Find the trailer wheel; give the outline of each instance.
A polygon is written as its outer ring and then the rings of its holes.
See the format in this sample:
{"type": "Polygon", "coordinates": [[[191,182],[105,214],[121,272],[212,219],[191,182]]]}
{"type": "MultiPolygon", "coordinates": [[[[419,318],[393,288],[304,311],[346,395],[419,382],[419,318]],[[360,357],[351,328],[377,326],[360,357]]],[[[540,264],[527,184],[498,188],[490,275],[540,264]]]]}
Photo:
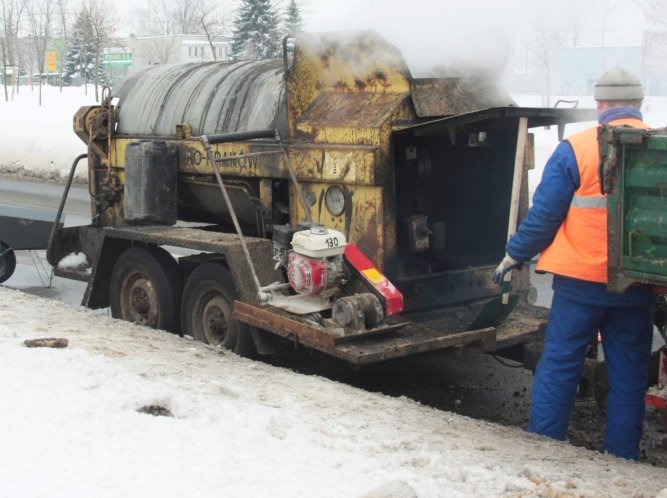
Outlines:
{"type": "Polygon", "coordinates": [[[16,264],[16,259],[14,251],[4,242],[0,241],[0,283],[1,283],[7,280],[11,277],[15,270],[16,264]]]}
{"type": "Polygon", "coordinates": [[[111,312],[113,317],[153,328],[175,332],[179,332],[179,319],[180,297],[183,286],[180,270],[172,257],[163,249],[155,247],[147,249],[136,247],[131,247],[123,252],[116,262],[112,271],[110,289],[111,312]]]}
{"type": "Polygon", "coordinates": [[[194,270],[187,280],[184,288],[181,306],[181,329],[184,334],[190,335],[199,341],[209,344],[221,346],[243,356],[251,356],[254,352],[254,345],[249,328],[246,324],[233,319],[233,302],[238,296],[233,286],[231,274],[227,268],[217,263],[205,263],[194,270]]]}

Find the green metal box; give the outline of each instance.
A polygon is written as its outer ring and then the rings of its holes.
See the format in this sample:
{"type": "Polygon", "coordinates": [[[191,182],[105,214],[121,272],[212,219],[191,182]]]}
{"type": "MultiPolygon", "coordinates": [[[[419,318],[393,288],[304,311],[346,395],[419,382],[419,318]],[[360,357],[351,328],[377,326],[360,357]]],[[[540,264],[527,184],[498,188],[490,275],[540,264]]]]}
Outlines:
{"type": "Polygon", "coordinates": [[[600,171],[603,193],[607,193],[608,211],[608,289],[613,292],[624,292],[630,285],[643,283],[667,286],[667,129],[641,130],[631,128],[603,126],[600,130],[599,136],[601,156],[600,171]]]}

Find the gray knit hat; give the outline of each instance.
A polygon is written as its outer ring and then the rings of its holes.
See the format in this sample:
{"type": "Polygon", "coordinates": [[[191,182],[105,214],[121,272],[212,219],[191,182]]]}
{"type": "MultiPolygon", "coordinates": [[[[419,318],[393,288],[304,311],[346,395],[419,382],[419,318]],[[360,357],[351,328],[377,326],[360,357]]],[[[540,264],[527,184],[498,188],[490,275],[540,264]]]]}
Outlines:
{"type": "Polygon", "coordinates": [[[594,99],[599,101],[630,100],[642,100],[644,96],[642,85],[638,76],[631,72],[619,67],[616,67],[604,73],[598,80],[595,85],[594,92],[594,99]]]}

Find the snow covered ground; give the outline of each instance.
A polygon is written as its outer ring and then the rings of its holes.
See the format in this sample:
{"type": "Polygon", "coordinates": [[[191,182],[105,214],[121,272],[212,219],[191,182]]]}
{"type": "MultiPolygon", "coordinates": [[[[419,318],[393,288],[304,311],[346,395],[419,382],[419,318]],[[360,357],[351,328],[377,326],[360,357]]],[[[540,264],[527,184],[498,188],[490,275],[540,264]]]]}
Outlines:
{"type": "MultiPolygon", "coordinates": [[[[667,476],[663,469],[627,462],[495,425],[428,408],[404,398],[392,398],[245,359],[185,339],[120,322],[104,316],[0,287],[0,362],[4,378],[0,388],[0,495],[16,497],[221,496],[322,497],[593,496],[598,497],[667,496],[667,476]],[[22,341],[40,337],[64,337],[70,341],[67,349],[28,349],[22,341]],[[163,406],[172,416],[155,416],[138,411],[147,406],[163,406]]],[[[11,102],[0,101],[0,170],[48,176],[65,176],[74,157],[86,149],[72,131],[72,116],[79,106],[92,103],[92,90],[86,98],[82,88],[46,88],[43,106],[37,107],[37,93],[24,86],[11,102]]],[[[530,175],[533,182],[556,141],[556,131],[535,130],[538,170],[530,175]]],[[[649,98],[646,121],[657,126],[667,124],[667,100],[649,98]]],[[[519,96],[520,105],[539,105],[538,98],[519,96]]]]}
{"type": "MultiPolygon", "coordinates": [[[[73,133],[73,116],[82,105],[94,105],[94,88],[90,85],[86,96],[84,87],[64,88],[61,93],[58,87],[47,86],[43,87],[42,106],[38,105],[38,87],[21,86],[18,94],[10,94],[10,101],[4,101],[4,92],[0,92],[0,139],[2,145],[0,155],[0,172],[47,178],[66,178],[73,160],[80,154],[86,152],[86,145],[73,133]]],[[[85,162],[79,168],[79,177],[85,178],[85,162]]]]}
{"type": "Polygon", "coordinates": [[[4,497],[116,497],[123,496],[166,497],[262,496],[271,497],[408,497],[561,496],[594,497],[667,496],[667,477],[663,469],[625,461],[529,435],[523,432],[424,407],[410,400],[370,393],[318,377],[307,376],[235,356],[167,333],[153,331],[5,288],[0,288],[0,359],[4,376],[0,389],[0,488],[4,497]],[[67,349],[25,348],[22,341],[40,337],[64,337],[70,341],[67,349]],[[146,406],[161,406],[173,416],[152,415],[137,411],[146,406]]]}

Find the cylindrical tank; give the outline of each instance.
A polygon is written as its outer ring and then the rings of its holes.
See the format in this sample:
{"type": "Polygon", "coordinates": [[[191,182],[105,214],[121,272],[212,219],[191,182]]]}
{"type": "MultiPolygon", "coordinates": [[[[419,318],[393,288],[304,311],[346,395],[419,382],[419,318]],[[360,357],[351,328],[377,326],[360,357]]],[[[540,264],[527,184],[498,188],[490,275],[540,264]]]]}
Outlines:
{"type": "Polygon", "coordinates": [[[282,61],[278,60],[263,61],[221,62],[158,65],[145,68],[123,79],[112,91],[112,96],[118,98],[116,135],[129,135],[169,137],[176,137],[176,125],[187,123],[192,126],[192,132],[195,136],[278,128],[282,133],[286,128],[286,113],[284,99],[284,71],[282,61]]]}
{"type": "Polygon", "coordinates": [[[124,189],[124,219],[130,223],[152,223],[168,225],[174,225],[177,220],[178,150],[176,145],[162,141],[141,141],[127,145],[125,159],[126,163],[124,189]]]}

